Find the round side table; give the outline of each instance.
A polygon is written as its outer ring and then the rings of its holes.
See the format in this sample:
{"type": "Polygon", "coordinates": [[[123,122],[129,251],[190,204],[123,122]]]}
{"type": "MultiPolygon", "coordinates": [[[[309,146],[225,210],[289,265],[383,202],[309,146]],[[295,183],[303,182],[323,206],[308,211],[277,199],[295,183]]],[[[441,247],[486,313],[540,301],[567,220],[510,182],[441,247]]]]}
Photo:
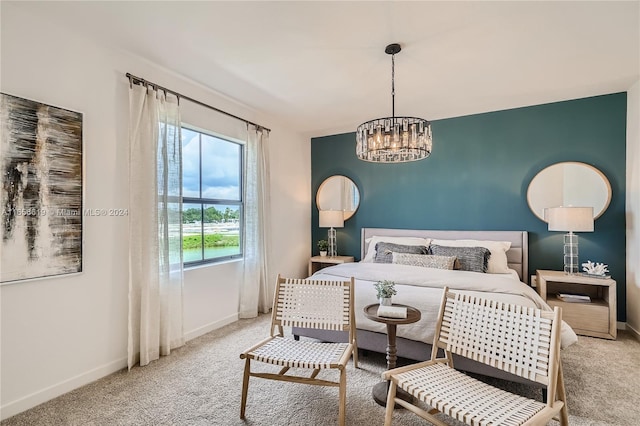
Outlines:
{"type": "MultiPolygon", "coordinates": [[[[403,307],[407,307],[407,318],[397,318],[381,317],[377,315],[379,304],[371,304],[364,307],[364,313],[367,318],[374,321],[386,324],[387,332],[387,346],[386,350],[387,368],[389,370],[395,368],[397,359],[396,337],[397,325],[414,323],[420,320],[421,314],[419,310],[408,305],[394,304],[391,306],[403,307]]],[[[386,406],[389,382],[383,381],[374,386],[372,393],[374,399],[379,405],[386,406]]],[[[409,401],[413,399],[411,395],[398,388],[396,397],[409,401]]],[[[395,408],[401,408],[397,403],[395,408]]]]}

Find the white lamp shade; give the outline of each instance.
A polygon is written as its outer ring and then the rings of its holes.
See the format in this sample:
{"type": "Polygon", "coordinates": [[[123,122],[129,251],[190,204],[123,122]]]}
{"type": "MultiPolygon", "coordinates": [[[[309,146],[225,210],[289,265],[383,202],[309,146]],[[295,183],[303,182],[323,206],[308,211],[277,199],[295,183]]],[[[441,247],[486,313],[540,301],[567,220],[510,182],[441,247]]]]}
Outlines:
{"type": "Polygon", "coordinates": [[[548,231],[594,232],[593,207],[556,207],[546,209],[546,217],[548,221],[548,231]]]}
{"type": "Polygon", "coordinates": [[[344,213],[340,210],[320,210],[319,213],[319,226],[323,228],[342,228],[344,225],[344,213]]]}

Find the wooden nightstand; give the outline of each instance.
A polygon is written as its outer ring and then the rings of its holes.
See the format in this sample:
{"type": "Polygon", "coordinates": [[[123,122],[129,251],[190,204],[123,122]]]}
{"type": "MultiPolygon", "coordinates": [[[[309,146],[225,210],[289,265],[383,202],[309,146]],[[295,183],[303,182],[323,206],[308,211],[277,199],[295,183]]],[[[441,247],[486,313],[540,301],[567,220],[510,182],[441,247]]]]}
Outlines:
{"type": "Polygon", "coordinates": [[[610,278],[594,278],[578,274],[568,275],[561,271],[537,270],[536,277],[538,294],[551,306],[558,306],[562,308],[562,319],[568,323],[577,334],[610,339],[616,339],[616,282],[610,278]],[[562,301],[557,296],[557,292],[562,292],[578,294],[585,294],[590,296],[592,302],[582,303],[575,303],[562,301]]]}
{"type": "Polygon", "coordinates": [[[309,260],[308,272],[309,276],[321,269],[325,267],[337,264],[348,263],[354,262],[354,256],[312,256],[309,260]]]}

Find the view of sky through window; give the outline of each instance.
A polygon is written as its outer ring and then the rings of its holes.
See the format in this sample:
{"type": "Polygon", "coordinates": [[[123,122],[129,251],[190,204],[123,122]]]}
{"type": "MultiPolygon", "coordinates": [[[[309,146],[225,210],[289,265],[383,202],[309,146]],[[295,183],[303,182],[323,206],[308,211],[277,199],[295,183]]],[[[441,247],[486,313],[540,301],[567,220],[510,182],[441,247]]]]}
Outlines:
{"type": "Polygon", "coordinates": [[[183,196],[210,199],[224,199],[237,201],[241,199],[240,188],[240,163],[241,145],[188,129],[183,128],[182,132],[183,158],[183,196]],[[200,153],[202,153],[202,167],[200,167],[200,153]]]}

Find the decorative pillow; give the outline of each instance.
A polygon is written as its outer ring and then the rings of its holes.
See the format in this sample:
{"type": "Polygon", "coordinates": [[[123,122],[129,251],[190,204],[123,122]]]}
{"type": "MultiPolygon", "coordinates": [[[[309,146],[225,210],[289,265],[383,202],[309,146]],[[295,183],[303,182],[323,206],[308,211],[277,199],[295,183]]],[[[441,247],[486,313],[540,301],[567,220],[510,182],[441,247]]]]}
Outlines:
{"type": "Polygon", "coordinates": [[[375,248],[378,242],[386,242],[404,245],[423,246],[428,247],[431,241],[430,239],[417,237],[404,237],[382,236],[373,236],[366,239],[364,244],[367,244],[367,250],[364,258],[362,262],[375,262],[376,250],[375,248]]]}
{"type": "Polygon", "coordinates": [[[427,255],[403,253],[394,252],[392,255],[392,263],[399,264],[424,267],[441,269],[452,270],[454,269],[454,264],[457,258],[453,256],[445,256],[427,255]]]}
{"type": "Polygon", "coordinates": [[[392,263],[393,259],[393,252],[402,253],[407,253],[420,254],[424,255],[428,254],[428,250],[427,246],[409,245],[404,245],[386,242],[378,242],[375,247],[376,250],[375,263],[392,263]]]}
{"type": "Polygon", "coordinates": [[[481,247],[455,247],[441,246],[432,244],[430,247],[431,254],[438,256],[452,256],[456,257],[459,264],[459,269],[462,270],[483,273],[487,271],[487,265],[490,254],[489,248],[481,247]]]}
{"type": "Polygon", "coordinates": [[[511,242],[505,241],[473,240],[446,240],[434,239],[430,243],[442,246],[455,247],[484,247],[490,250],[490,257],[488,261],[487,273],[510,273],[506,253],[511,246],[511,242]]]}

